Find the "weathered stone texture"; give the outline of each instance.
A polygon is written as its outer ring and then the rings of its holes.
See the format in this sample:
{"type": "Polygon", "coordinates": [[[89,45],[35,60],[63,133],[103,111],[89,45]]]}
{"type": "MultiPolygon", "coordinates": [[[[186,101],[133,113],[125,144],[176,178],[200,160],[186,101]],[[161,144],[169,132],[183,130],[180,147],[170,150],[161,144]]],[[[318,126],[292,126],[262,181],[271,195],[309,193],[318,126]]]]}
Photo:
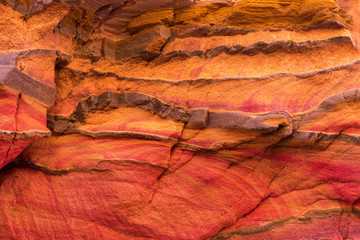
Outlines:
{"type": "Polygon", "coordinates": [[[188,1],[156,0],[12,1],[0,2],[0,239],[183,239],[360,239],[360,233],[360,164],[360,123],[358,111],[360,107],[360,69],[358,1],[339,1],[340,8],[334,0],[300,0],[188,1]]]}

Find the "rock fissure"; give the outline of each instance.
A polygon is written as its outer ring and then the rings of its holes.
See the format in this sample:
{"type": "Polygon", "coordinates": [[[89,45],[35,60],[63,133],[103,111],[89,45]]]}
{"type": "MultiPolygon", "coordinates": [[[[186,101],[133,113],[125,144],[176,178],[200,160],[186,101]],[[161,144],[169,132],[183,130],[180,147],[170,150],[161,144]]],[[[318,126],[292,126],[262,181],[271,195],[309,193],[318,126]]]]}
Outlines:
{"type": "Polygon", "coordinates": [[[35,0],[0,0],[0,156],[1,160],[0,193],[0,239],[79,239],[221,239],[247,240],[270,239],[356,239],[359,235],[360,173],[357,160],[360,155],[360,123],[357,112],[360,107],[359,89],[360,53],[356,47],[360,40],[360,6],[357,0],[289,1],[224,0],[212,1],[127,0],[115,2],[111,0],[35,0]]]}

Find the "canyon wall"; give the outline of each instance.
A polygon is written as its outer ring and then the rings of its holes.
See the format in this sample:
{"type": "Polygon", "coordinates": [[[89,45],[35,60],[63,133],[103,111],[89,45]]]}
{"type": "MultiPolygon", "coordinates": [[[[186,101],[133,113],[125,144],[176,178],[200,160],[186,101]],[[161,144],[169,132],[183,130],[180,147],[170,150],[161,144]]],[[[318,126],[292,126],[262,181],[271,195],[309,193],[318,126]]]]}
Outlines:
{"type": "Polygon", "coordinates": [[[311,0],[221,0],[217,1],[163,0],[61,0],[0,0],[0,239],[213,239],[360,239],[360,50],[359,3],[355,1],[311,0]]]}

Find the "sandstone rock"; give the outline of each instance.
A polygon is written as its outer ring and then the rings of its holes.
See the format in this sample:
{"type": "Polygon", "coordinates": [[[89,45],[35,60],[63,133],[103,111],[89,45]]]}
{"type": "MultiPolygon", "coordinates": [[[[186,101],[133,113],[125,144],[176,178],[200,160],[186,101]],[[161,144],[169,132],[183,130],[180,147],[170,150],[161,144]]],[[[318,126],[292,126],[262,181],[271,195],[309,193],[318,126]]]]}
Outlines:
{"type": "MultiPolygon", "coordinates": [[[[98,60],[104,55],[103,52],[103,48],[105,48],[104,44],[103,39],[96,39],[86,42],[85,44],[78,48],[75,54],[77,55],[75,56],[91,59],[92,61],[96,61],[98,60]]],[[[108,53],[108,43],[107,45],[107,55],[108,53]]]]}
{"type": "Polygon", "coordinates": [[[163,26],[157,26],[150,29],[145,30],[135,35],[128,39],[121,41],[117,42],[116,45],[115,59],[118,60],[125,58],[143,57],[144,59],[149,60],[159,55],[161,49],[170,37],[170,33],[169,29],[163,26]]]}
{"type": "Polygon", "coordinates": [[[28,14],[42,10],[44,7],[45,6],[53,2],[51,1],[53,0],[6,0],[6,2],[12,6],[15,10],[25,15],[28,14]]]}
{"type": "Polygon", "coordinates": [[[78,9],[74,9],[63,19],[61,20],[55,29],[55,32],[58,32],[67,36],[69,36],[75,38],[75,37],[80,39],[84,41],[87,41],[91,32],[93,28],[93,13],[78,9]]]}
{"type": "Polygon", "coordinates": [[[215,5],[212,5],[208,6],[204,6],[192,7],[177,9],[175,12],[175,17],[174,24],[180,24],[192,22],[196,22],[196,21],[200,20],[200,18],[204,17],[208,14],[218,9],[219,7],[215,5]]]}
{"type": "Polygon", "coordinates": [[[146,12],[142,14],[134,19],[128,24],[127,29],[131,34],[133,34],[137,33],[146,28],[149,28],[158,25],[164,25],[168,26],[173,23],[174,19],[174,12],[173,8],[161,8],[159,9],[153,9],[146,12]]]}
{"type": "Polygon", "coordinates": [[[116,59],[116,42],[113,41],[109,39],[105,38],[103,40],[103,47],[102,45],[103,53],[104,57],[112,59],[116,59]]]}
{"type": "Polygon", "coordinates": [[[340,1],[337,1],[340,7],[342,8],[351,15],[353,16],[353,21],[354,25],[352,29],[352,34],[354,42],[358,49],[360,49],[360,5],[359,1],[352,0],[350,1],[338,0],[340,1]]]}
{"type": "Polygon", "coordinates": [[[40,11],[39,13],[31,15],[30,19],[24,19],[24,16],[12,9],[10,5],[0,4],[1,17],[0,20],[0,29],[1,33],[0,38],[1,43],[0,48],[1,51],[16,51],[30,49],[45,49],[58,50],[72,54],[72,41],[68,37],[58,34],[53,31],[58,24],[60,20],[64,18],[69,12],[69,6],[59,3],[48,4],[46,11],[40,11]],[[39,25],[39,22],[44,23],[39,25]]]}
{"type": "Polygon", "coordinates": [[[4,53],[0,53],[0,89],[2,102],[1,106],[2,118],[0,129],[1,135],[0,168],[13,160],[29,145],[34,141],[42,137],[50,135],[50,131],[46,128],[46,111],[48,107],[54,104],[55,96],[54,71],[56,60],[59,56],[54,51],[48,50],[32,50],[28,51],[21,51],[4,53]]]}
{"type": "Polygon", "coordinates": [[[206,128],[209,116],[209,114],[207,109],[196,109],[191,111],[191,116],[188,123],[188,127],[199,128],[206,128]]]}
{"type": "Polygon", "coordinates": [[[313,1],[276,1],[264,3],[255,1],[244,1],[237,3],[233,6],[232,11],[227,20],[229,25],[243,26],[249,28],[255,28],[260,29],[267,28],[271,29],[284,28],[293,29],[310,28],[318,26],[325,23],[332,23],[327,26],[337,28],[341,28],[347,25],[351,24],[351,19],[340,11],[335,2],[327,1],[329,2],[313,1]],[[251,11],[251,9],[258,9],[255,11],[251,11]]]}
{"type": "Polygon", "coordinates": [[[156,0],[104,1],[85,0],[81,1],[42,2],[43,9],[36,10],[36,1],[20,5],[0,3],[0,43],[0,163],[0,239],[263,239],[357,239],[360,235],[359,228],[360,187],[359,183],[360,125],[357,111],[360,107],[360,53],[355,46],[357,26],[356,4],[343,4],[345,12],[333,0],[265,1],[250,0],[240,1],[188,1],[156,0]],[[345,11],[353,14],[355,28],[351,29],[351,18],[345,11]]]}

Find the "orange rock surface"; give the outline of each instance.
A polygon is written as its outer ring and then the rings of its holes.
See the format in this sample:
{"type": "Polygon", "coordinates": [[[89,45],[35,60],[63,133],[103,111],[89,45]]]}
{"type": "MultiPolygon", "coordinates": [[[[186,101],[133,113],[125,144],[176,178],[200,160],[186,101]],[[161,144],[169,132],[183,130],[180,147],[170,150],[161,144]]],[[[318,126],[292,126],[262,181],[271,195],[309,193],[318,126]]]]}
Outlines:
{"type": "Polygon", "coordinates": [[[144,0],[22,1],[2,0],[0,7],[0,239],[38,240],[45,239],[213,239],[360,239],[360,114],[360,101],[359,2],[326,0],[250,0],[236,1],[144,0]]]}

